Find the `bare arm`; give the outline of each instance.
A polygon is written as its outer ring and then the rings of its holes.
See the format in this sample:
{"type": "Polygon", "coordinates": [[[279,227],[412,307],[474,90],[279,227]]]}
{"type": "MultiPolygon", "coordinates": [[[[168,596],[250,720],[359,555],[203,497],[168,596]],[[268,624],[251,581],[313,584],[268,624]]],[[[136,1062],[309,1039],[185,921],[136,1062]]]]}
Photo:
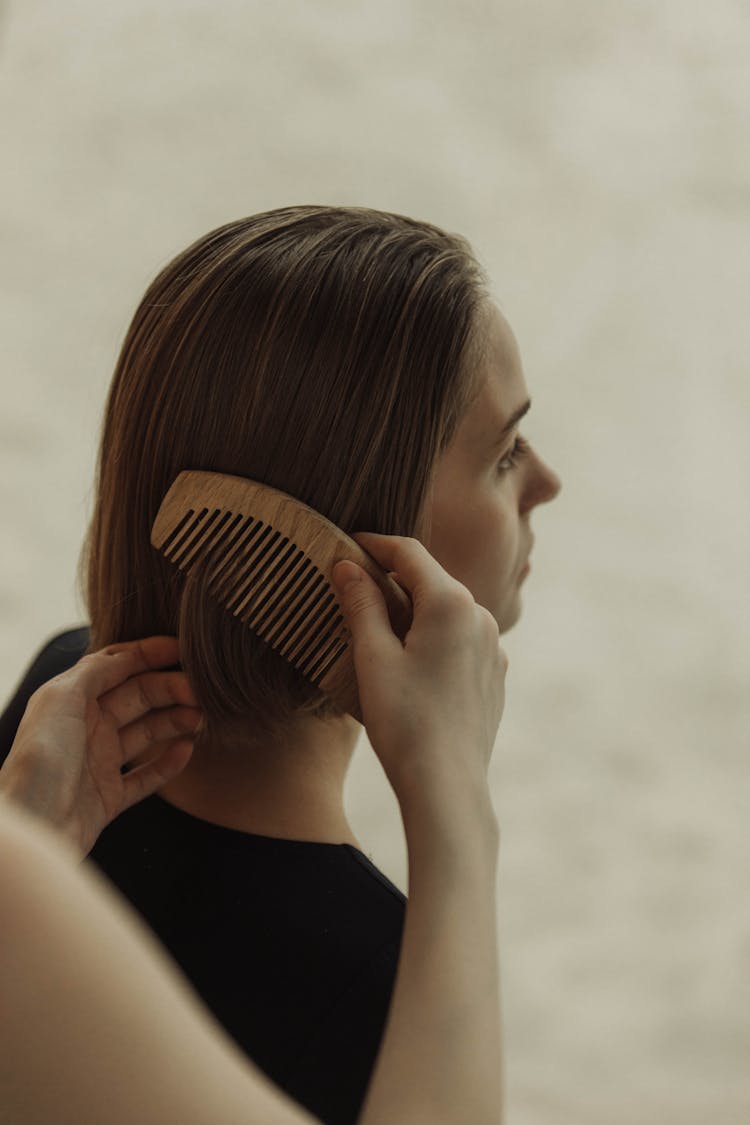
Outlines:
{"type": "Polygon", "coordinates": [[[495,621],[415,540],[366,534],[355,537],[409,590],[418,627],[408,634],[403,647],[394,643],[380,595],[367,576],[340,593],[353,638],[355,663],[367,733],[398,798],[406,836],[409,868],[409,901],[391,1009],[361,1117],[362,1125],[408,1122],[412,1125],[501,1125],[504,1093],[497,924],[496,879],[500,832],[488,789],[487,771],[505,701],[504,682],[507,665],[495,621]]]}
{"type": "Polygon", "coordinates": [[[116,894],[90,864],[75,865],[75,853],[40,823],[0,799],[0,1094],[0,1120],[35,1125],[164,1125],[167,1121],[188,1125],[305,1125],[315,1120],[242,1055],[126,901],[116,894]]]}
{"type": "Polygon", "coordinates": [[[361,1119],[367,1125],[383,1125],[396,1121],[419,1125],[499,1125],[503,1118],[503,1088],[496,913],[496,866],[499,836],[490,823],[482,825],[469,805],[441,817],[421,805],[404,815],[409,857],[409,902],[392,1006],[361,1119]]]}

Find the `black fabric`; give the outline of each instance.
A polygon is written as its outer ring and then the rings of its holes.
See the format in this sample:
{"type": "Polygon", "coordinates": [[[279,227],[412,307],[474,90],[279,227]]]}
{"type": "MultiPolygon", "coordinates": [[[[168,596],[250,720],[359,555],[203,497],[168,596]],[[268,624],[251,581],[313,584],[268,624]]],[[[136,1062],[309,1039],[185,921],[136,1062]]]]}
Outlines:
{"type": "MultiPolygon", "coordinates": [[[[213,825],[179,810],[155,794],[124,813],[102,833],[88,860],[101,869],[135,907],[170,952],[201,997],[238,1044],[283,1089],[323,1121],[335,1125],[356,1122],[382,1036],[393,987],[403,931],[406,896],[360,851],[351,845],[301,842],[255,835],[213,825]]],[[[5,760],[30,694],[48,679],[74,664],[87,648],[89,629],[79,628],[53,637],[33,662],[0,719],[0,765],[5,760]]]]}

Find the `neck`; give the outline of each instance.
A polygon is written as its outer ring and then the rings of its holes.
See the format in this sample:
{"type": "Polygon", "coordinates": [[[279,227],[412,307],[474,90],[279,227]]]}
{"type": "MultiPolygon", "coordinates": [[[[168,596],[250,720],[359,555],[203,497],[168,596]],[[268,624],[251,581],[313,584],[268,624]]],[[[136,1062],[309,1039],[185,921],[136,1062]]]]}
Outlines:
{"type": "Polygon", "coordinates": [[[348,843],[360,848],[346,817],[343,796],[346,775],[361,727],[351,717],[329,720],[309,718],[297,724],[284,740],[262,745],[249,739],[229,744],[206,740],[197,741],[190,762],[179,776],[159,790],[159,795],[170,803],[201,819],[249,833],[309,842],[348,843]]]}

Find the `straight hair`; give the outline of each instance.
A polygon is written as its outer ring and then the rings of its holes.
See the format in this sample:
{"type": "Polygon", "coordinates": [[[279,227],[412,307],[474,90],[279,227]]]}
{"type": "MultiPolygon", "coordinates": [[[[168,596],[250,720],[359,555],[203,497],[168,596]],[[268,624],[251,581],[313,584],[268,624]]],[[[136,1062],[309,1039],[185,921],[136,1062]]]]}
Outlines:
{"type": "Polygon", "coordinates": [[[92,626],[88,652],[112,643],[163,633],[179,637],[182,663],[205,714],[205,730],[218,740],[238,734],[274,741],[303,713],[327,719],[340,713],[321,691],[206,594],[199,567],[188,579],[150,545],[150,529],[163,497],[180,470],[201,469],[249,477],[294,495],[349,533],[360,530],[425,538],[425,502],[438,456],[452,440],[462,415],[475,396],[482,344],[477,320],[486,295],[486,278],[466,240],[430,224],[395,214],[355,207],[293,206],[230,222],[198,239],[163,268],[147,290],[126,333],[106,401],[97,463],[94,509],[79,561],[79,581],[92,626]]]}

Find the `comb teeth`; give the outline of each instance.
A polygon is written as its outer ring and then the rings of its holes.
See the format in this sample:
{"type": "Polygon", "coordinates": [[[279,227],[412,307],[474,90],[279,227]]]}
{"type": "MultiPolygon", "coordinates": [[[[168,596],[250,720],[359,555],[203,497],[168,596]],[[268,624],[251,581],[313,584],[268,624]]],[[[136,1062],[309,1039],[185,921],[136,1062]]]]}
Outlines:
{"type": "Polygon", "coordinates": [[[187,570],[196,561],[199,554],[205,553],[219,541],[222,530],[232,513],[227,511],[222,514],[221,509],[214,509],[209,515],[209,509],[204,508],[196,515],[192,511],[181,521],[176,534],[167,541],[162,548],[165,555],[178,565],[180,569],[187,570]],[[190,521],[189,516],[196,516],[190,521]]]}
{"type": "Polygon", "coordinates": [[[349,632],[345,624],[335,595],[325,577],[301,548],[288,537],[261,520],[225,509],[204,507],[200,511],[189,509],[170,532],[159,549],[166,557],[186,573],[200,561],[206,561],[208,590],[211,595],[317,685],[348,647],[349,632]]]}

